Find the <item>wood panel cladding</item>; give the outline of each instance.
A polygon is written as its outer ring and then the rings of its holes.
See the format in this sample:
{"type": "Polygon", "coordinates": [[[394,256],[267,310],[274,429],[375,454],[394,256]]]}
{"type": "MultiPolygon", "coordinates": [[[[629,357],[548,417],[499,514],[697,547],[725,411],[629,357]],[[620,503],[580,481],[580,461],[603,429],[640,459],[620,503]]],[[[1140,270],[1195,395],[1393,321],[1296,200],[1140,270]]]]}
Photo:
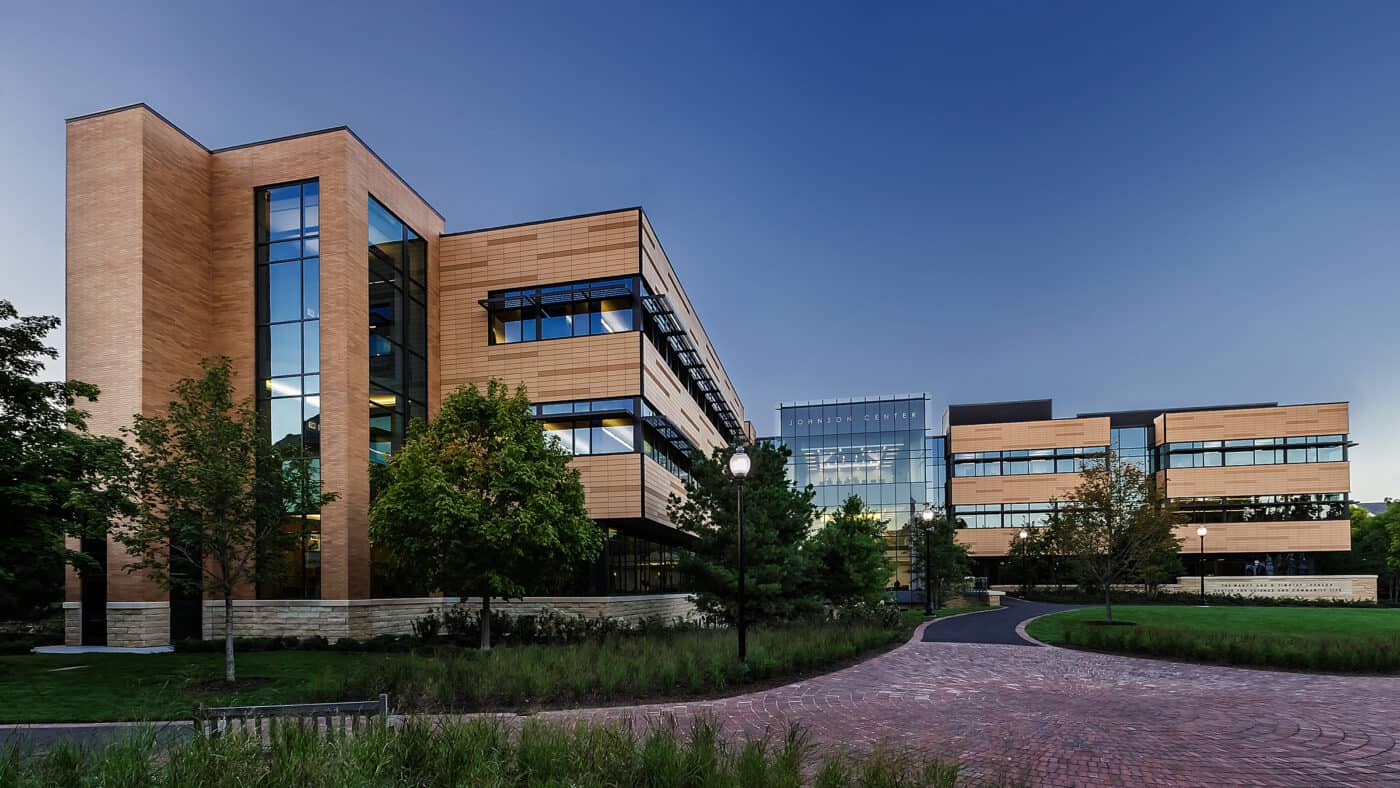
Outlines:
{"type": "Polygon", "coordinates": [[[689,332],[699,352],[715,377],[722,394],[740,421],[744,420],[743,405],[699,318],[654,231],[647,217],[642,213],[642,238],[641,273],[654,293],[667,295],[689,332]]]}
{"type": "Polygon", "coordinates": [[[576,457],[570,464],[580,472],[580,478],[585,490],[585,501],[588,514],[593,519],[636,518],[642,514],[642,468],[640,455],[634,454],[602,455],[576,457]]]}
{"type": "Polygon", "coordinates": [[[956,477],[951,480],[951,502],[955,505],[993,503],[1014,503],[1039,502],[1067,498],[1081,482],[1082,476],[1076,473],[1059,473],[1009,476],[956,477]]]}
{"type": "MultiPolygon", "coordinates": [[[[1209,524],[1204,547],[1207,553],[1259,553],[1333,551],[1347,551],[1351,549],[1349,520],[1303,522],[1265,522],[1209,524]]],[[[1196,533],[1197,525],[1184,525],[1174,529],[1176,537],[1182,541],[1184,554],[1199,553],[1200,540],[1196,533]]]]}
{"type": "Polygon", "coordinates": [[[1163,415],[1163,428],[1156,432],[1157,441],[1170,443],[1194,441],[1320,435],[1345,434],[1349,431],[1348,403],[1343,403],[1317,404],[1170,413],[1163,415]]]}
{"type": "Polygon", "coordinates": [[[1171,498],[1213,496],[1245,496],[1296,493],[1326,493],[1349,492],[1349,462],[1289,464],[1208,468],[1170,469],[1166,471],[1166,493],[1171,498]]]}
{"type": "Polygon", "coordinates": [[[651,458],[643,457],[645,482],[644,503],[644,515],[647,519],[667,525],[674,525],[668,513],[668,504],[671,494],[683,500],[687,497],[683,482],[651,458]]]}
{"type": "Polygon", "coordinates": [[[1052,448],[1070,448],[1088,446],[1107,446],[1110,441],[1110,420],[1106,417],[1083,418],[952,426],[950,430],[950,451],[956,453],[1052,448]]]}

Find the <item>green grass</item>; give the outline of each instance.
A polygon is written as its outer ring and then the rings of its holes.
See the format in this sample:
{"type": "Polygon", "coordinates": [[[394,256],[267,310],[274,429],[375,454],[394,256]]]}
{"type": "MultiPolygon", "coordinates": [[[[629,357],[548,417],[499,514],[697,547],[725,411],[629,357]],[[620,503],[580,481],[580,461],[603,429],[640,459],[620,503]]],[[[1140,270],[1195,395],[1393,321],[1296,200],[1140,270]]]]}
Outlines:
{"type": "Polygon", "coordinates": [[[31,786],[288,786],[421,786],[425,785],[516,786],[662,786],[720,788],[796,788],[804,783],[823,788],[866,786],[907,786],[911,788],[952,788],[958,776],[957,766],[885,749],[857,759],[817,752],[796,728],[774,735],[731,742],[712,721],[700,720],[683,732],[672,722],[639,732],[619,725],[567,726],[530,720],[517,733],[494,719],[432,726],[417,722],[399,729],[376,726],[352,736],[327,739],[293,725],[279,727],[265,752],[260,741],[238,735],[209,739],[200,737],[160,753],[150,731],[142,731],[99,752],[63,744],[35,757],[0,749],[0,785],[31,786]]]}
{"type": "Polygon", "coordinates": [[[1400,610],[1345,608],[1142,606],[1121,605],[1114,607],[1114,621],[1134,622],[1135,626],[1105,626],[1088,623],[1103,620],[1103,609],[1093,608],[1066,612],[1037,619],[1026,628],[1030,635],[1044,642],[1096,650],[1246,666],[1343,672],[1400,673],[1400,610]]]}
{"type": "Polygon", "coordinates": [[[368,699],[388,691],[395,709],[407,711],[471,711],[695,697],[741,691],[749,683],[783,680],[826,669],[906,640],[918,620],[905,617],[889,627],[858,623],[801,625],[750,630],[748,672],[737,663],[735,637],[731,631],[713,630],[620,636],[577,644],[501,647],[487,653],[445,647],[429,654],[298,651],[253,652],[237,655],[239,679],[260,680],[242,690],[217,689],[223,674],[223,654],[183,653],[156,655],[31,655],[0,657],[0,722],[151,720],[188,718],[194,705],[246,705],[368,699]]]}
{"type": "Polygon", "coordinates": [[[224,668],[223,654],[101,655],[32,655],[0,657],[0,723],[32,722],[188,719],[194,705],[255,705],[306,701],[319,674],[382,659],[387,655],[328,652],[262,652],[237,655],[239,677],[256,677],[269,680],[258,686],[235,690],[201,690],[201,685],[222,679],[224,668]]]}

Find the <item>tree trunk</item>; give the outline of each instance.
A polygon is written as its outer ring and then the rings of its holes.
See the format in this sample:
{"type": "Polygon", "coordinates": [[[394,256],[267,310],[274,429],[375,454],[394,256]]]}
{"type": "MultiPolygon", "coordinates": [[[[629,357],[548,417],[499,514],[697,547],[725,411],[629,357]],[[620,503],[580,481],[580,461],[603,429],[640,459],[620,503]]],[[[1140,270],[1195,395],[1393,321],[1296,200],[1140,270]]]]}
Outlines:
{"type": "Polygon", "coordinates": [[[480,650],[485,651],[491,651],[491,621],[490,598],[489,593],[483,593],[482,604],[480,616],[480,650]]]}
{"type": "Polygon", "coordinates": [[[232,619],[232,591],[226,589],[224,595],[225,629],[225,638],[226,682],[233,683],[236,679],[232,619]]]}
{"type": "Polygon", "coordinates": [[[1111,585],[1108,583],[1104,583],[1105,603],[1105,619],[1107,623],[1112,623],[1111,585]]]}

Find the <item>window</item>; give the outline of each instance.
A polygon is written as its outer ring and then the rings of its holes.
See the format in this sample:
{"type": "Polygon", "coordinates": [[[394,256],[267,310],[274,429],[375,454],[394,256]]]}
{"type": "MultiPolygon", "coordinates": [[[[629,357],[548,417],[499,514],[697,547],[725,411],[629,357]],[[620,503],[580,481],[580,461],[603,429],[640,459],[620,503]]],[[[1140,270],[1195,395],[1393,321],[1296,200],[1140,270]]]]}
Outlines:
{"type": "Polygon", "coordinates": [[[1055,508],[1054,502],[959,505],[953,507],[953,517],[957,528],[1026,528],[1047,526],[1055,508]]]}
{"type": "Polygon", "coordinates": [[[1169,468],[1231,467],[1261,465],[1345,461],[1347,443],[1345,434],[1321,436],[1298,436],[1283,438],[1238,439],[1223,441],[1201,441],[1168,443],[1160,447],[1158,461],[1161,466],[1169,468]]]}
{"type": "Polygon", "coordinates": [[[382,465],[403,442],[411,419],[426,417],[428,380],[427,375],[426,241],[372,196],[367,202],[368,234],[367,242],[369,343],[370,461],[382,465]]]}
{"type": "MultiPolygon", "coordinates": [[[[319,261],[319,182],[311,181],[255,189],[255,256],[254,261],[257,400],[258,412],[268,426],[270,441],[287,455],[288,471],[309,474],[319,487],[320,408],[319,385],[320,338],[319,261]]],[[[320,598],[320,512],[293,506],[284,514],[284,527],[298,535],[285,580],[274,587],[259,583],[257,594],[263,598],[320,598]]]]}
{"type": "Polygon", "coordinates": [[[1190,498],[1172,499],[1191,523],[1281,522],[1330,520],[1344,520],[1349,518],[1347,496],[1343,493],[1247,496],[1190,498]]]}
{"type": "Polygon", "coordinates": [[[953,455],[953,476],[958,477],[968,477],[1082,472],[1091,459],[1103,456],[1106,446],[1071,448],[1018,450],[960,453],[953,455]]]}
{"type": "Polygon", "coordinates": [[[536,288],[491,292],[483,303],[489,314],[491,344],[506,344],[633,331],[635,281],[629,277],[552,285],[536,288]]]}

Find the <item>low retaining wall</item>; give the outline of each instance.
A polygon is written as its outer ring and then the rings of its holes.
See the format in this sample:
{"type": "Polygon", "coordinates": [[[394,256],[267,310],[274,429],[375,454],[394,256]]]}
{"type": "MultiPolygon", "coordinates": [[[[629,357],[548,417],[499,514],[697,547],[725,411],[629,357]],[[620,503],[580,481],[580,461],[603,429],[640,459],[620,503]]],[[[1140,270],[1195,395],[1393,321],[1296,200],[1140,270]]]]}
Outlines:
{"type": "MultiPolygon", "coordinates": [[[[457,597],[428,597],[420,598],[352,600],[235,600],[232,605],[234,634],[238,637],[321,636],[333,641],[344,637],[364,639],[387,634],[411,634],[413,622],[434,611],[459,603],[457,597]]],[[[613,618],[632,622],[651,617],[692,619],[697,613],[687,594],[656,594],[632,596],[554,597],[528,597],[522,600],[492,600],[492,609],[512,615],[537,615],[547,611],[593,618],[613,618]]],[[[107,640],[110,647],[163,646],[170,642],[169,605],[165,602],[107,604],[107,640]]],[[[202,631],[204,639],[219,639],[224,633],[224,603],[220,600],[204,600],[202,631]]],[[[78,602],[64,604],[65,644],[81,644],[81,610],[78,602]]],[[[480,597],[462,600],[470,609],[480,609],[480,597]]]]}
{"type": "MultiPolygon", "coordinates": [[[[1205,591],[1208,595],[1228,595],[1265,598],[1370,602],[1377,601],[1377,575],[1276,575],[1272,576],[1206,576],[1205,591]]],[[[1174,584],[1162,584],[1157,587],[1160,592],[1200,593],[1200,576],[1179,576],[1174,584]]],[[[1073,589],[1073,583],[1061,586],[1042,584],[1034,587],[1039,590],[1073,589]]],[[[1128,591],[1142,591],[1142,584],[1119,584],[1113,588],[1128,591]]],[[[1020,585],[992,585],[995,590],[1013,592],[1019,591],[1020,585]]]]}
{"type": "MultiPolygon", "coordinates": [[[[1309,600],[1377,601],[1377,575],[1276,575],[1272,576],[1206,576],[1205,581],[1205,593],[1210,594],[1309,600]]],[[[1180,576],[1176,585],[1162,585],[1160,590],[1199,593],[1201,586],[1200,577],[1180,576]]]]}

